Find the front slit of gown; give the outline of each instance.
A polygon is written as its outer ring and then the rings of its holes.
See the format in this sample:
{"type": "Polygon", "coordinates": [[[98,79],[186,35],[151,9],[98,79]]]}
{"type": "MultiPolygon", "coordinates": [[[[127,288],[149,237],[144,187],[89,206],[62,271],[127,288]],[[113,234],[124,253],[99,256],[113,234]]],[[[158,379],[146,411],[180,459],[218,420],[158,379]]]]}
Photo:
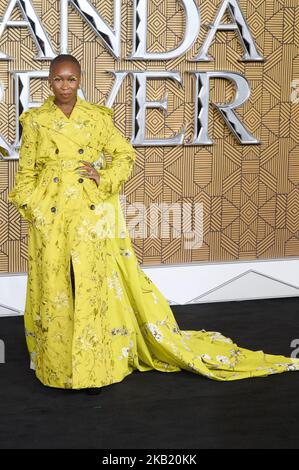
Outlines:
{"type": "Polygon", "coordinates": [[[74,271],[72,262],[72,258],[70,256],[70,274],[72,287],[73,303],[73,308],[75,305],[75,284],[74,271]]]}

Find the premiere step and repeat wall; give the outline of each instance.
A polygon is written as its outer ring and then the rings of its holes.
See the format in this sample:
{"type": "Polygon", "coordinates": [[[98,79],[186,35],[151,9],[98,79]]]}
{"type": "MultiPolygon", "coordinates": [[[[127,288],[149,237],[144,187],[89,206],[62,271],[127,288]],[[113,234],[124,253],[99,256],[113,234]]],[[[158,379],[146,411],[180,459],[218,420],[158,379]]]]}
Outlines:
{"type": "Polygon", "coordinates": [[[134,145],[137,155],[134,171],[122,189],[122,201],[128,225],[135,228],[132,239],[139,261],[146,265],[254,260],[298,257],[299,249],[299,44],[298,0],[150,0],[48,1],[44,0],[0,1],[0,144],[3,154],[0,167],[0,273],[23,272],[27,270],[27,225],[7,200],[18,166],[18,152],[22,131],[17,118],[26,107],[39,106],[50,93],[47,82],[50,60],[60,53],[71,53],[80,61],[82,68],[81,96],[89,101],[111,107],[114,111],[114,121],[117,127],[134,145]]]}

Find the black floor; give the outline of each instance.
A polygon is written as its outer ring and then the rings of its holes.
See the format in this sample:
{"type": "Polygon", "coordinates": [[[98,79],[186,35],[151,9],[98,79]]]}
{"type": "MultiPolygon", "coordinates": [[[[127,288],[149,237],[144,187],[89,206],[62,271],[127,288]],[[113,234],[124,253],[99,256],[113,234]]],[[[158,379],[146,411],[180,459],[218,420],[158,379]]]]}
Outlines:
{"type": "MultiPolygon", "coordinates": [[[[35,377],[34,371],[30,370],[23,330],[23,317],[0,318],[0,338],[6,342],[6,363],[0,365],[0,448],[63,449],[232,449],[299,449],[299,371],[231,382],[217,382],[189,372],[167,373],[152,371],[142,373],[135,371],[121,382],[104,388],[100,396],[87,396],[82,392],[45,388],[35,377]]],[[[299,337],[299,299],[286,299],[206,304],[189,306],[174,306],[173,311],[181,329],[219,331],[230,337],[242,347],[274,354],[292,355],[291,341],[299,337]]]]}

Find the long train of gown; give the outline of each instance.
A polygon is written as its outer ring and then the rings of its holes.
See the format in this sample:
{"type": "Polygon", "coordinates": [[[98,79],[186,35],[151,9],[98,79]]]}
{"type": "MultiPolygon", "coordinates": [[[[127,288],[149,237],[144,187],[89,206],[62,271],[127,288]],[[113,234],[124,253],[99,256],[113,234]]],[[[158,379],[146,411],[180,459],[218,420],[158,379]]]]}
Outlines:
{"type": "MultiPolygon", "coordinates": [[[[118,265],[117,278],[118,285],[117,289],[123,294],[123,301],[131,312],[134,325],[134,334],[137,338],[137,342],[131,341],[131,345],[126,352],[131,355],[134,367],[141,371],[139,358],[148,363],[157,370],[171,372],[183,369],[202,375],[214,380],[229,381],[254,377],[266,376],[283,372],[299,370],[299,359],[276,355],[267,354],[262,351],[254,351],[240,347],[229,338],[216,331],[196,330],[181,330],[166,299],[140,267],[132,249],[129,245],[126,249],[130,261],[122,256],[117,256],[118,265]]],[[[117,303],[115,297],[113,303],[117,303]]]]}

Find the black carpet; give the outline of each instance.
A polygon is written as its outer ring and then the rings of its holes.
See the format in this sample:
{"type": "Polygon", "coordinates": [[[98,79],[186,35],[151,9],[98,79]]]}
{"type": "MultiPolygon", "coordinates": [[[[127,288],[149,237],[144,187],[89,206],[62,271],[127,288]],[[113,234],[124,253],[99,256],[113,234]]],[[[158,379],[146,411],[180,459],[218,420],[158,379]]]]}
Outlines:
{"type": "MultiPolygon", "coordinates": [[[[45,387],[35,378],[34,371],[30,370],[23,328],[23,317],[0,318],[0,338],[6,342],[6,364],[0,364],[0,449],[220,449],[299,449],[299,372],[292,372],[231,382],[217,382],[187,371],[168,373],[155,371],[143,372],[135,371],[121,382],[103,388],[100,396],[88,396],[81,391],[62,390],[45,387]]],[[[299,337],[299,298],[220,303],[172,307],[177,321],[181,329],[198,330],[202,329],[218,331],[231,338],[241,347],[275,354],[292,355],[291,341],[299,337]]]]}

